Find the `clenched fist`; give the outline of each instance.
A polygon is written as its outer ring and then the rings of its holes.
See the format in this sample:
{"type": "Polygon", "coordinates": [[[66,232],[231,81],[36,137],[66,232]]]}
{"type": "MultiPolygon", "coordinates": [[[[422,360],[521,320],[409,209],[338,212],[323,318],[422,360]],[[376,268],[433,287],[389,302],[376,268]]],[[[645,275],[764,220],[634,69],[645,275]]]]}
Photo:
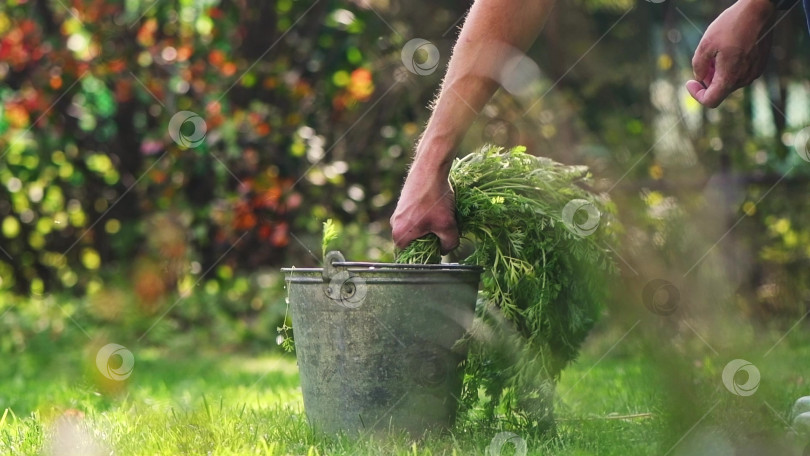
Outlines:
{"type": "Polygon", "coordinates": [[[440,238],[442,254],[446,254],[459,245],[459,234],[455,217],[455,203],[453,191],[448,181],[448,172],[420,166],[416,161],[406,180],[395,211],[390,220],[393,239],[397,248],[404,249],[410,242],[432,232],[440,238]]]}
{"type": "Polygon", "coordinates": [[[775,8],[770,0],[739,0],[720,15],[707,29],[696,51],[692,61],[695,80],[690,80],[686,86],[691,95],[700,103],[711,108],[717,107],[729,94],[738,89],[748,85],[762,74],[771,46],[771,30],[774,22],[775,8]]]}

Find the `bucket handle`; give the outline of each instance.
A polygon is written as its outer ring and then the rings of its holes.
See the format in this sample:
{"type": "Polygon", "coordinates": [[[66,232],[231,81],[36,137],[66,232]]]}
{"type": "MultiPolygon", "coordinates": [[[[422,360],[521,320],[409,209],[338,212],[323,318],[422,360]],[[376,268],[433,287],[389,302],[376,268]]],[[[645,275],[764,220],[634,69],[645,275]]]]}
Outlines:
{"type": "Polygon", "coordinates": [[[328,251],[324,257],[324,266],[322,270],[323,288],[325,295],[338,305],[345,308],[354,309],[359,308],[363,303],[366,297],[367,287],[364,279],[352,274],[344,267],[337,266],[335,263],[345,263],[345,259],[341,252],[337,251],[328,251]]]}

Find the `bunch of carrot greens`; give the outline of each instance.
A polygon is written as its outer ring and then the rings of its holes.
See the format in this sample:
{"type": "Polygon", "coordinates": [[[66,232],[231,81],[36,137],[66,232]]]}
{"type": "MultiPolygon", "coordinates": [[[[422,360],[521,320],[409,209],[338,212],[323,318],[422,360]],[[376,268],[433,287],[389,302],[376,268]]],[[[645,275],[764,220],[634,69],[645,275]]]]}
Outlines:
{"type": "MultiPolygon", "coordinates": [[[[528,154],[522,146],[506,150],[493,146],[486,146],[479,151],[455,160],[450,171],[450,182],[455,194],[457,224],[463,239],[471,241],[473,251],[460,263],[481,265],[484,269],[474,325],[468,340],[469,354],[466,361],[462,407],[471,419],[505,420],[517,426],[545,429],[553,425],[554,387],[564,367],[576,358],[582,343],[597,320],[609,295],[608,284],[616,269],[608,248],[614,241],[613,207],[610,202],[582,188],[590,177],[586,167],[565,165],[528,154]],[[577,217],[598,215],[597,229],[584,231],[576,228],[581,221],[577,217]],[[581,214],[568,212],[568,221],[564,209],[572,201],[593,207],[581,214]]],[[[439,241],[434,234],[415,241],[396,255],[399,263],[437,263],[441,261],[439,241]]]]}

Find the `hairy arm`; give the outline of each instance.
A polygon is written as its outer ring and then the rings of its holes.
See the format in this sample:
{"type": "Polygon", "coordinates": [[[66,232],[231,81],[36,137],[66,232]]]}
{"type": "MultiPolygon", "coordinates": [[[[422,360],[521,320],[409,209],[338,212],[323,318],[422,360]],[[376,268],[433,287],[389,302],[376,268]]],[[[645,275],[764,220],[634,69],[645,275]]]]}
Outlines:
{"type": "Polygon", "coordinates": [[[515,51],[525,51],[536,39],[555,0],[477,0],[471,8],[454,49],[442,86],[429,121],[416,149],[414,160],[404,186],[396,209],[391,219],[394,240],[397,247],[403,248],[413,240],[431,232],[440,237],[443,252],[447,252],[458,245],[458,231],[456,226],[453,194],[447,179],[456,148],[480,111],[498,87],[496,75],[500,74],[515,51]]]}

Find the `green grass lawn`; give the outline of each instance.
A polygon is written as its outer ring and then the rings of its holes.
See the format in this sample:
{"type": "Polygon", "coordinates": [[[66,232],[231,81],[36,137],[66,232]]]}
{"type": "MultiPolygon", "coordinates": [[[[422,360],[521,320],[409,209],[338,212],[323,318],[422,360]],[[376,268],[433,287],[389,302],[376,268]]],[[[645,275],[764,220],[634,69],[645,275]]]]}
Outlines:
{"type": "MultiPolygon", "coordinates": [[[[292,356],[209,353],[181,353],[151,349],[134,350],[137,360],[131,377],[125,382],[103,381],[94,367],[92,348],[40,341],[21,355],[4,358],[0,371],[0,454],[47,454],[55,446],[62,450],[52,454],[101,454],[138,455],[215,454],[320,455],[331,454],[466,455],[483,454],[498,430],[463,422],[452,432],[413,439],[403,436],[351,439],[312,435],[305,417],[295,361],[292,356]],[[76,452],[67,451],[69,444],[81,449],[76,452]]],[[[751,343],[763,347],[759,355],[750,355],[763,374],[759,390],[750,397],[735,396],[725,389],[719,375],[727,362],[737,356],[702,348],[693,349],[646,342],[639,328],[627,334],[620,328],[609,331],[604,329],[590,339],[580,359],[564,375],[559,386],[558,429],[553,438],[525,435],[529,454],[590,455],[800,454],[800,443],[787,437],[787,421],[792,401],[810,391],[805,382],[810,376],[810,337],[799,328],[766,356],[761,355],[782,334],[776,330],[751,343]]],[[[502,455],[515,454],[509,448],[502,455]]]]}

